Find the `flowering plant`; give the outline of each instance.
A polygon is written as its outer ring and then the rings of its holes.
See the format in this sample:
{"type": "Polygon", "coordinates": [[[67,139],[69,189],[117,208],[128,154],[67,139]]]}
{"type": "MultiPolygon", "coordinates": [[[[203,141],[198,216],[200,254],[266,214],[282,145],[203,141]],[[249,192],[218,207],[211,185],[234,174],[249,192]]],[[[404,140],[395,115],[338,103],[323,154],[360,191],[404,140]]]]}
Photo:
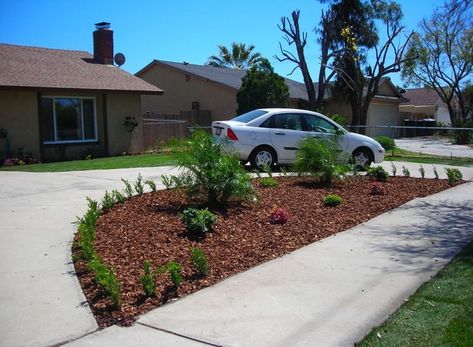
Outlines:
{"type": "Polygon", "coordinates": [[[271,223],[274,224],[285,224],[288,220],[289,216],[287,212],[284,209],[280,208],[275,208],[271,215],[271,223]]]}
{"type": "Polygon", "coordinates": [[[370,191],[369,194],[372,195],[383,195],[385,194],[385,190],[383,186],[379,183],[375,182],[373,182],[370,187],[370,191]]]}

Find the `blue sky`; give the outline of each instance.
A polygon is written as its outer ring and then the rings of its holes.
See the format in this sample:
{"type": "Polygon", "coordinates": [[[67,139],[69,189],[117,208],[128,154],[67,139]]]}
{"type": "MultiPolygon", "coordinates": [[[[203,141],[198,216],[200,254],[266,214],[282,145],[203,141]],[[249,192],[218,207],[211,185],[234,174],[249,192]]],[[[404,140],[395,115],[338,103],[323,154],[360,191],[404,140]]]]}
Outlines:
{"type": "MultiPolygon", "coordinates": [[[[309,33],[306,57],[312,69],[312,76],[316,80],[318,68],[318,46],[315,42],[316,37],[312,30],[318,25],[322,6],[317,0],[265,0],[215,1],[207,0],[193,1],[189,0],[171,1],[166,0],[144,1],[102,1],[46,0],[42,1],[8,0],[0,0],[0,43],[4,43],[76,50],[93,51],[92,34],[95,23],[103,21],[111,22],[111,26],[114,31],[115,53],[120,52],[125,54],[127,61],[122,68],[134,74],[154,59],[204,64],[209,56],[218,53],[217,44],[229,46],[233,41],[254,44],[257,51],[270,60],[277,73],[286,76],[294,66],[289,62],[280,63],[272,57],[279,52],[278,43],[283,42],[281,33],[277,27],[282,16],[289,16],[294,9],[301,10],[301,28],[309,33]]],[[[436,7],[442,4],[444,0],[418,1],[400,0],[404,15],[404,23],[408,29],[415,30],[422,16],[429,16],[436,7]]],[[[300,73],[296,72],[290,78],[302,81],[300,73]]],[[[401,84],[400,77],[393,75],[391,77],[395,83],[401,84]]]]}

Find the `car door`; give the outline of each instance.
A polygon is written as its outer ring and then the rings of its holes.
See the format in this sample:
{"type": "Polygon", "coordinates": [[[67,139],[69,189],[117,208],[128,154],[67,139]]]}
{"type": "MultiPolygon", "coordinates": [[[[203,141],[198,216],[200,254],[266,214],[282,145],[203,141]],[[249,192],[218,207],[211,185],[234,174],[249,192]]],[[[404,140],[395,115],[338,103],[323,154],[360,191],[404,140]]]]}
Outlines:
{"type": "Polygon", "coordinates": [[[345,152],[347,148],[347,135],[339,133],[339,127],[327,120],[322,117],[316,115],[310,114],[303,114],[303,125],[305,130],[313,137],[317,139],[334,140],[337,135],[341,152],[342,151],[345,152]]]}
{"type": "Polygon", "coordinates": [[[294,161],[299,142],[307,133],[303,131],[303,123],[301,115],[297,113],[279,113],[272,116],[265,125],[270,129],[270,133],[272,145],[278,151],[278,162],[285,163],[294,161]]]}

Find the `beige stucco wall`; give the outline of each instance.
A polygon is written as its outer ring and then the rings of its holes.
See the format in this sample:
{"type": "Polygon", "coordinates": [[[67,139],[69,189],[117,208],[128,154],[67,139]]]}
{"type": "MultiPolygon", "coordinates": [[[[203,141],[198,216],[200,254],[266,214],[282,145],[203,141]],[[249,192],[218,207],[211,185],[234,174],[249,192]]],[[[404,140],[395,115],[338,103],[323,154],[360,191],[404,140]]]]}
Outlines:
{"type": "Polygon", "coordinates": [[[140,95],[122,94],[107,94],[108,120],[109,152],[112,155],[122,154],[123,152],[130,153],[137,153],[143,151],[144,147],[143,142],[143,129],[141,117],[141,102],[140,95]],[[126,128],[123,124],[126,118],[127,117],[134,117],[138,124],[131,134],[128,133],[126,128]]]}
{"type": "MultiPolygon", "coordinates": [[[[25,152],[31,152],[34,158],[39,158],[40,154],[39,149],[38,113],[37,92],[11,91],[0,91],[0,128],[6,129],[8,133],[8,138],[10,142],[10,150],[16,153],[21,146],[25,152]]],[[[0,143],[3,145],[3,141],[0,143]]]]}
{"type": "Polygon", "coordinates": [[[211,81],[206,80],[193,75],[187,75],[183,72],[162,65],[158,63],[152,66],[151,68],[139,75],[139,77],[150,83],[155,85],[164,90],[164,94],[160,96],[148,95],[142,95],[142,112],[150,111],[165,114],[178,114],[182,111],[189,111],[192,107],[192,102],[197,101],[199,102],[201,110],[209,110],[211,113],[211,121],[229,119],[235,116],[237,107],[236,96],[236,90],[211,81]]]}

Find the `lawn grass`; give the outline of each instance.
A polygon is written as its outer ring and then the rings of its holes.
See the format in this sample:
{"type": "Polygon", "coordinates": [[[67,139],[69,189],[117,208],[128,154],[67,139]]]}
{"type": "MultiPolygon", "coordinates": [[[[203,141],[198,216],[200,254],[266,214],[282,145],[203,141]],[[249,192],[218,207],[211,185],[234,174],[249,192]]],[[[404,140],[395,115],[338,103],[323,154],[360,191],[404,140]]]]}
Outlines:
{"type": "Polygon", "coordinates": [[[385,160],[388,161],[399,161],[412,162],[426,164],[438,164],[442,165],[463,166],[473,166],[473,158],[466,158],[454,157],[450,158],[446,157],[433,155],[429,154],[422,154],[401,149],[397,148],[393,150],[386,151],[385,160]]]}
{"type": "Polygon", "coordinates": [[[35,164],[9,167],[0,167],[0,170],[5,171],[43,172],[55,172],[76,171],[87,170],[110,169],[145,167],[150,167],[170,165],[175,165],[176,163],[175,157],[167,153],[153,153],[151,154],[146,154],[126,156],[122,156],[99,158],[87,160],[80,160],[60,162],[35,164]]]}
{"type": "Polygon", "coordinates": [[[419,290],[396,312],[382,325],[372,330],[358,346],[466,346],[473,346],[473,241],[438,274],[430,281],[421,286],[419,290]]]}

